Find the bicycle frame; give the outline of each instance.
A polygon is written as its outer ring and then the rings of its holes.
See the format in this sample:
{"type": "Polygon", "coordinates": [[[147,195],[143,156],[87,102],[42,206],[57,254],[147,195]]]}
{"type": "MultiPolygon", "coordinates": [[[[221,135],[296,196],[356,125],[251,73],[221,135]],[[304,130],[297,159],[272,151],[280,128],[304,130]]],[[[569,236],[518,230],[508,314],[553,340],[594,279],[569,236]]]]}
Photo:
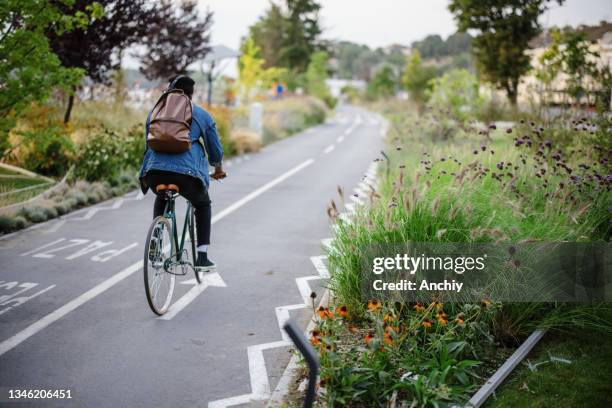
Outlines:
{"type": "Polygon", "coordinates": [[[164,212],[164,217],[171,220],[172,228],[172,239],[174,240],[176,251],[169,259],[177,258],[174,263],[181,263],[184,249],[186,234],[191,222],[189,215],[191,208],[191,204],[188,200],[186,214],[180,241],[179,242],[175,205],[175,199],[179,194],[173,194],[167,196],[164,212]]]}

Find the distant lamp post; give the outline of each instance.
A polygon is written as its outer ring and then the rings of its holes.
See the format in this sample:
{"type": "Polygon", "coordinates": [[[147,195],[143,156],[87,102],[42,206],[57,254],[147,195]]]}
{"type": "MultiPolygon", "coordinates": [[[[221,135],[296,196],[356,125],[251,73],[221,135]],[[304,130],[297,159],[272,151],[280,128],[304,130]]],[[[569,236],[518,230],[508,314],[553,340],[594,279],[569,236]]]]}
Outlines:
{"type": "Polygon", "coordinates": [[[211,50],[202,61],[200,67],[202,74],[206,76],[208,85],[207,90],[207,103],[209,107],[212,103],[212,97],[213,83],[226,67],[229,60],[240,56],[240,53],[223,45],[218,45],[211,47],[211,50]]]}

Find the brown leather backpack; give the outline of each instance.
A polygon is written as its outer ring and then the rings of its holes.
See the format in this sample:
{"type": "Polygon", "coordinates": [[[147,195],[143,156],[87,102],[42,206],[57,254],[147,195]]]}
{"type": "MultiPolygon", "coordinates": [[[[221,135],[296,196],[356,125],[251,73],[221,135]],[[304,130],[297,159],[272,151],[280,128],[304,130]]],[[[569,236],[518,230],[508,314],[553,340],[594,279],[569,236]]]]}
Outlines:
{"type": "MultiPolygon", "coordinates": [[[[147,143],[148,147],[157,152],[164,153],[182,153],[190,149],[191,145],[190,134],[190,130],[192,119],[192,107],[191,100],[179,89],[168,89],[161,95],[150,114],[149,130],[147,136],[147,143]]],[[[170,88],[174,88],[171,84],[170,88]]]]}

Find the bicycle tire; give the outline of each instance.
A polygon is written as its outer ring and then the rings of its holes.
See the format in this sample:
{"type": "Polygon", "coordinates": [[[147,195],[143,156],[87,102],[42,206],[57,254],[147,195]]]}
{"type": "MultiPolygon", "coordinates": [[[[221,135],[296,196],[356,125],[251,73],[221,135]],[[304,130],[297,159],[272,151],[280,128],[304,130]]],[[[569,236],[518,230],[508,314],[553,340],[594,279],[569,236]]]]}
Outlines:
{"type": "MultiPolygon", "coordinates": [[[[171,225],[168,219],[162,216],[158,216],[152,222],[147,235],[147,239],[145,245],[143,270],[145,291],[148,304],[153,312],[160,316],[166,313],[171,303],[174,291],[176,276],[165,271],[163,264],[165,260],[158,261],[157,264],[162,263],[161,267],[155,268],[150,255],[151,251],[152,235],[158,225],[162,225],[167,232],[170,245],[170,250],[168,258],[172,256],[175,252],[175,244],[171,234],[171,225]],[[151,278],[155,278],[162,279],[169,278],[168,290],[161,305],[156,304],[156,299],[158,292],[152,288],[150,282],[151,278]]],[[[164,251],[164,247],[162,244],[162,248],[155,248],[156,253],[159,250],[164,251]]]]}
{"type": "Polygon", "coordinates": [[[197,271],[195,265],[197,258],[197,247],[196,243],[197,239],[196,233],[195,214],[195,210],[193,206],[190,206],[190,215],[189,213],[190,221],[189,232],[190,236],[192,251],[192,256],[193,268],[196,279],[198,284],[202,283],[202,273],[197,271]]]}

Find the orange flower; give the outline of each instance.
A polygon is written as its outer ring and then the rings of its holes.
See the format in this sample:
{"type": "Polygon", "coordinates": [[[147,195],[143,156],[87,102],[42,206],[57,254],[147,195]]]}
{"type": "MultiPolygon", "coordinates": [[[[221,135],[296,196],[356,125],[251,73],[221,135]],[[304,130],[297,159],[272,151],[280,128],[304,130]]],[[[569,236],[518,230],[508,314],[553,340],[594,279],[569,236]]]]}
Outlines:
{"type": "Polygon", "coordinates": [[[413,306],[413,309],[417,312],[421,313],[425,311],[425,308],[420,302],[413,306]]]}
{"type": "Polygon", "coordinates": [[[330,311],[329,308],[321,306],[320,306],[317,311],[317,313],[321,319],[328,318],[333,318],[333,312],[330,311]]]}
{"type": "Polygon", "coordinates": [[[368,333],[365,337],[364,339],[366,344],[369,345],[372,340],[374,339],[374,335],[372,333],[368,333]]]}
{"type": "Polygon", "coordinates": [[[432,327],[432,322],[427,318],[425,318],[421,323],[422,326],[426,329],[432,327]]]}
{"type": "Polygon", "coordinates": [[[431,305],[432,305],[438,310],[442,310],[443,308],[443,303],[437,300],[436,300],[434,301],[433,301],[431,305]]]}
{"type": "Polygon", "coordinates": [[[387,323],[395,321],[395,318],[392,313],[387,313],[384,317],[383,321],[387,323]]]}
{"type": "Polygon", "coordinates": [[[489,299],[483,299],[481,302],[481,307],[486,308],[488,308],[490,305],[491,307],[492,301],[489,299]]]}
{"type": "Polygon", "coordinates": [[[438,323],[443,326],[447,324],[448,322],[448,320],[444,317],[438,316],[437,319],[438,323]]]}
{"type": "Polygon", "coordinates": [[[385,327],[385,331],[390,332],[394,331],[394,332],[398,333],[400,328],[399,327],[399,326],[386,325],[385,327]]]}
{"type": "Polygon", "coordinates": [[[381,308],[381,304],[377,299],[373,299],[368,302],[368,310],[373,311],[375,311],[381,308]]]}
{"type": "Polygon", "coordinates": [[[462,326],[465,325],[465,321],[464,316],[463,314],[458,314],[455,320],[455,321],[458,325],[462,326]]]}
{"type": "Polygon", "coordinates": [[[337,313],[342,317],[344,318],[348,317],[348,309],[346,305],[344,305],[337,309],[336,308],[337,313]]]}
{"type": "Polygon", "coordinates": [[[310,341],[313,346],[316,346],[321,345],[321,341],[319,337],[313,335],[312,337],[311,335],[310,341]]]}
{"type": "Polygon", "coordinates": [[[442,310],[441,310],[437,313],[437,317],[438,319],[441,318],[445,319],[449,316],[442,310]]]}
{"type": "Polygon", "coordinates": [[[384,343],[388,345],[392,345],[393,343],[393,339],[390,333],[386,332],[384,334],[384,343]]]}

